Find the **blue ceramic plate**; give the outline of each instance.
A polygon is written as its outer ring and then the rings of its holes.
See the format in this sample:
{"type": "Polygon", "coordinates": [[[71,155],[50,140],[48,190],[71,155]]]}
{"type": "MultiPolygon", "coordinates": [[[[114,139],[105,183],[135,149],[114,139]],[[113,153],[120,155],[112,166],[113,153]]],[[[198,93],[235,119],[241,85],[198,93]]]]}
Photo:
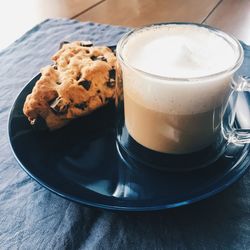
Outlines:
{"type": "MultiPolygon", "coordinates": [[[[114,129],[115,111],[112,105],[105,107],[86,117],[76,120],[66,127],[54,132],[45,131],[32,128],[23,113],[22,108],[26,97],[40,76],[38,75],[28,83],[18,96],[11,111],[9,119],[9,136],[14,155],[22,168],[35,180],[49,190],[67,199],[86,205],[113,210],[136,211],[145,211],[165,209],[192,203],[209,197],[223,190],[236,181],[245,173],[248,168],[250,160],[249,145],[241,146],[231,145],[225,153],[214,163],[204,169],[183,173],[166,172],[146,167],[130,168],[120,157],[117,150],[114,129]]],[[[245,114],[249,114],[250,102],[250,95],[242,92],[239,96],[237,107],[237,127],[250,127],[250,117],[245,114]]]]}

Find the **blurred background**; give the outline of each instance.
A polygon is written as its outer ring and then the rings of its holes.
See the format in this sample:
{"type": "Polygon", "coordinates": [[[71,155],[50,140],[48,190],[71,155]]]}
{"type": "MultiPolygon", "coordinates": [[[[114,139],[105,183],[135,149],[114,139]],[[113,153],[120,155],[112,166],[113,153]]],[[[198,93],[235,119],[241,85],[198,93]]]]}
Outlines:
{"type": "Polygon", "coordinates": [[[0,49],[4,48],[17,39],[24,33],[43,20],[50,18],[67,18],[76,19],[80,21],[91,21],[116,25],[129,26],[135,27],[157,22],[186,21],[190,22],[205,23],[219,28],[232,34],[246,43],[250,45],[250,0],[155,0],[21,0],[2,0],[0,3],[0,28],[2,32],[0,43],[0,49]]]}

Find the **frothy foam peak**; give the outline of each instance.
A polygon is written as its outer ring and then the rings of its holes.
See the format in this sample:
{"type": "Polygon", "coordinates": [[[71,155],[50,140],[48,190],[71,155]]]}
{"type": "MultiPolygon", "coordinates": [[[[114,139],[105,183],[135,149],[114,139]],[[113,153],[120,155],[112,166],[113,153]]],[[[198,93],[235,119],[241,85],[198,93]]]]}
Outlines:
{"type": "Polygon", "coordinates": [[[134,67],[149,73],[161,76],[180,78],[185,78],[199,77],[217,73],[230,68],[234,65],[237,59],[238,55],[231,45],[221,37],[213,33],[207,29],[190,25],[169,25],[155,28],[148,28],[132,35],[124,48],[124,58],[134,67]]]}

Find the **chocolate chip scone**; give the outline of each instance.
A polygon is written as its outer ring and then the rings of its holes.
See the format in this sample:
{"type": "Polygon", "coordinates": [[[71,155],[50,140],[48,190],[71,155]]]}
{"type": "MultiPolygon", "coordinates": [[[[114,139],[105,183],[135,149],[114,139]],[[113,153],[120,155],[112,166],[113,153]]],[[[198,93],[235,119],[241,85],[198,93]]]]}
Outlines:
{"type": "Polygon", "coordinates": [[[41,70],[41,76],[34,87],[31,94],[27,96],[24,106],[23,111],[28,118],[31,124],[35,124],[39,117],[44,119],[49,129],[53,130],[62,127],[75,118],[88,114],[107,103],[118,95],[116,85],[116,77],[118,77],[118,69],[116,57],[110,48],[102,46],[94,46],[89,42],[83,42],[77,41],[75,42],[63,44],[62,48],[52,57],[54,65],[45,67],[41,70]]]}

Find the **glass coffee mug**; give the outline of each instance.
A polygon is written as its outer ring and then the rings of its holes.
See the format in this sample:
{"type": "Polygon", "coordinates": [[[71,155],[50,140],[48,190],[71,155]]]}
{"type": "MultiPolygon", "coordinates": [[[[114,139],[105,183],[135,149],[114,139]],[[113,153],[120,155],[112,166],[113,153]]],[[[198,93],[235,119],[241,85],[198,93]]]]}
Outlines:
{"type": "MultiPolygon", "coordinates": [[[[247,78],[236,76],[235,72],[241,66],[244,56],[242,47],[238,40],[223,32],[208,26],[190,23],[164,23],[148,26],[134,30],[122,37],[117,46],[117,58],[121,68],[123,97],[118,103],[119,115],[117,126],[117,144],[121,157],[137,165],[141,164],[156,168],[176,171],[181,170],[192,170],[207,166],[220,157],[230,143],[239,144],[250,143],[250,130],[234,129],[234,118],[235,114],[234,107],[228,105],[228,101],[233,92],[250,90],[250,83],[247,78]],[[217,72],[200,76],[193,76],[192,67],[199,63],[187,47],[183,47],[175,52],[176,44],[175,32],[181,32],[185,34],[189,32],[202,34],[201,39],[211,39],[211,46],[216,46],[218,42],[221,50],[230,48],[234,59],[232,65],[228,64],[229,57],[222,63],[230,65],[217,72]],[[187,68],[189,72],[181,72],[180,76],[172,74],[171,70],[165,75],[154,73],[168,66],[169,60],[174,66],[187,68]],[[158,38],[158,48],[151,57],[154,63],[141,60],[138,64],[137,57],[141,57],[140,53],[146,53],[145,57],[150,58],[150,47],[158,38]],[[154,60],[164,56],[164,49],[160,46],[170,46],[169,51],[165,56],[173,57],[168,60],[165,67],[164,60],[154,60]],[[164,41],[160,41],[164,35],[166,31],[173,41],[169,44],[164,41]],[[144,46],[146,50],[140,50],[140,46],[144,46]],[[174,53],[178,53],[178,58],[176,59],[174,53]],[[150,67],[154,70],[152,74],[150,67]],[[187,77],[190,72],[191,77],[187,77]],[[173,46],[173,54],[171,51],[173,46]]],[[[197,53],[201,53],[200,58],[207,52],[194,49],[197,53]]],[[[184,37],[190,47],[194,44],[184,37]]],[[[218,57],[218,67],[221,67],[220,62],[218,57]]],[[[208,70],[212,67],[208,62],[208,70]]]]}

